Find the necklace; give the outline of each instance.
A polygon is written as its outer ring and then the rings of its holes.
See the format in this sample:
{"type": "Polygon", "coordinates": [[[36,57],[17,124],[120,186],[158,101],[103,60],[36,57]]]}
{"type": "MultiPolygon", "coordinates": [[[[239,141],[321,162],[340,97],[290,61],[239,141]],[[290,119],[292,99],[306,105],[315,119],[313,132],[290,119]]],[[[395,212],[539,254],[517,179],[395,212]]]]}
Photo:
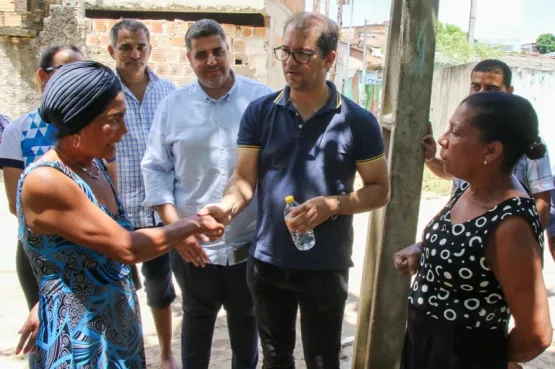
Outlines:
{"type": "Polygon", "coordinates": [[[90,170],[85,167],[79,165],[69,158],[68,156],[61,152],[56,148],[53,149],[58,153],[58,155],[62,157],[69,162],[80,169],[87,175],[94,180],[99,180],[100,170],[98,166],[95,161],[94,159],[92,162],[92,166],[94,166],[96,170],[96,174],[93,174],[90,170]]]}

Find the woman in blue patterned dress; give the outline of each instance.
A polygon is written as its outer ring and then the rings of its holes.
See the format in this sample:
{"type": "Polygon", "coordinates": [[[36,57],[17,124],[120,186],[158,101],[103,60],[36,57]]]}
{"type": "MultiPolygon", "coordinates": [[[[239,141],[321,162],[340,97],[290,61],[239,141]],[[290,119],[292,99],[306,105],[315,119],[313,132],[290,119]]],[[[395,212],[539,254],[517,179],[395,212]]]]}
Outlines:
{"type": "Polygon", "coordinates": [[[156,257],[175,248],[181,253],[196,258],[208,259],[201,248],[191,248],[181,241],[194,234],[211,239],[221,236],[224,227],[209,217],[190,217],[166,227],[133,231],[114,189],[101,159],[114,157],[115,146],[127,132],[124,121],[125,102],[120,83],[111,70],[101,64],[93,62],[78,62],[62,66],[48,83],[40,111],[43,121],[55,125],[58,131],[58,140],[55,146],[38,161],[26,169],[18,186],[17,211],[19,222],[19,236],[39,283],[40,294],[38,308],[40,324],[28,340],[36,344],[36,369],[68,368],[121,369],[146,369],[139,305],[131,279],[129,265],[156,257]]]}

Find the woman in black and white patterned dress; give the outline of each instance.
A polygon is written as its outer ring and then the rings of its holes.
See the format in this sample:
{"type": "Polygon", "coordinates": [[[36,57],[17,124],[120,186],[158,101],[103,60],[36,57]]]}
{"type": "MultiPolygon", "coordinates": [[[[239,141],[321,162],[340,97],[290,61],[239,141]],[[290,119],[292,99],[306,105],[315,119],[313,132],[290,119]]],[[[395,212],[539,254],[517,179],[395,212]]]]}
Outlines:
{"type": "Polygon", "coordinates": [[[411,246],[394,255],[395,266],[405,274],[417,274],[408,297],[409,303],[408,320],[401,369],[504,369],[535,358],[551,344],[552,332],[546,290],[542,275],[542,230],[535,203],[511,173],[512,167],[524,153],[533,160],[544,156],[546,149],[538,136],[538,121],[534,109],[526,99],[510,94],[489,92],[472,95],[463,101],[450,121],[449,130],[439,140],[441,147],[440,155],[446,172],[467,182],[456,192],[446,207],[430,221],[424,231],[422,242],[411,246]],[[515,328],[508,332],[508,324],[511,314],[515,320],[515,328]]]}

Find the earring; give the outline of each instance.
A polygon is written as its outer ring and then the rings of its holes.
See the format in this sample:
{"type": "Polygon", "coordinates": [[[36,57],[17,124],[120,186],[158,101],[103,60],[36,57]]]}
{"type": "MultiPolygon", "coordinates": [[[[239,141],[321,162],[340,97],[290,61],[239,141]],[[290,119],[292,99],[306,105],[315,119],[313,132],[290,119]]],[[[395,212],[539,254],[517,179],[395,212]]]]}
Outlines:
{"type": "Polygon", "coordinates": [[[74,149],[79,147],[81,138],[80,135],[77,135],[75,139],[74,137],[73,144],[74,149]]]}
{"type": "Polygon", "coordinates": [[[484,166],[487,166],[488,162],[487,164],[487,161],[484,161],[484,166]]]}

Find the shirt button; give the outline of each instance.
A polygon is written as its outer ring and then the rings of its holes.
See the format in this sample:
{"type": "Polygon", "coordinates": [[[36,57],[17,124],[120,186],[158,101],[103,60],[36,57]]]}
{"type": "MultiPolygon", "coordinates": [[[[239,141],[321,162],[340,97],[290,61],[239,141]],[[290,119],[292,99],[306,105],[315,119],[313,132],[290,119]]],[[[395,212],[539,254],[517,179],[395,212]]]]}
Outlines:
{"type": "Polygon", "coordinates": [[[298,127],[301,129],[303,128],[303,125],[301,124],[300,123],[298,127]]]}

